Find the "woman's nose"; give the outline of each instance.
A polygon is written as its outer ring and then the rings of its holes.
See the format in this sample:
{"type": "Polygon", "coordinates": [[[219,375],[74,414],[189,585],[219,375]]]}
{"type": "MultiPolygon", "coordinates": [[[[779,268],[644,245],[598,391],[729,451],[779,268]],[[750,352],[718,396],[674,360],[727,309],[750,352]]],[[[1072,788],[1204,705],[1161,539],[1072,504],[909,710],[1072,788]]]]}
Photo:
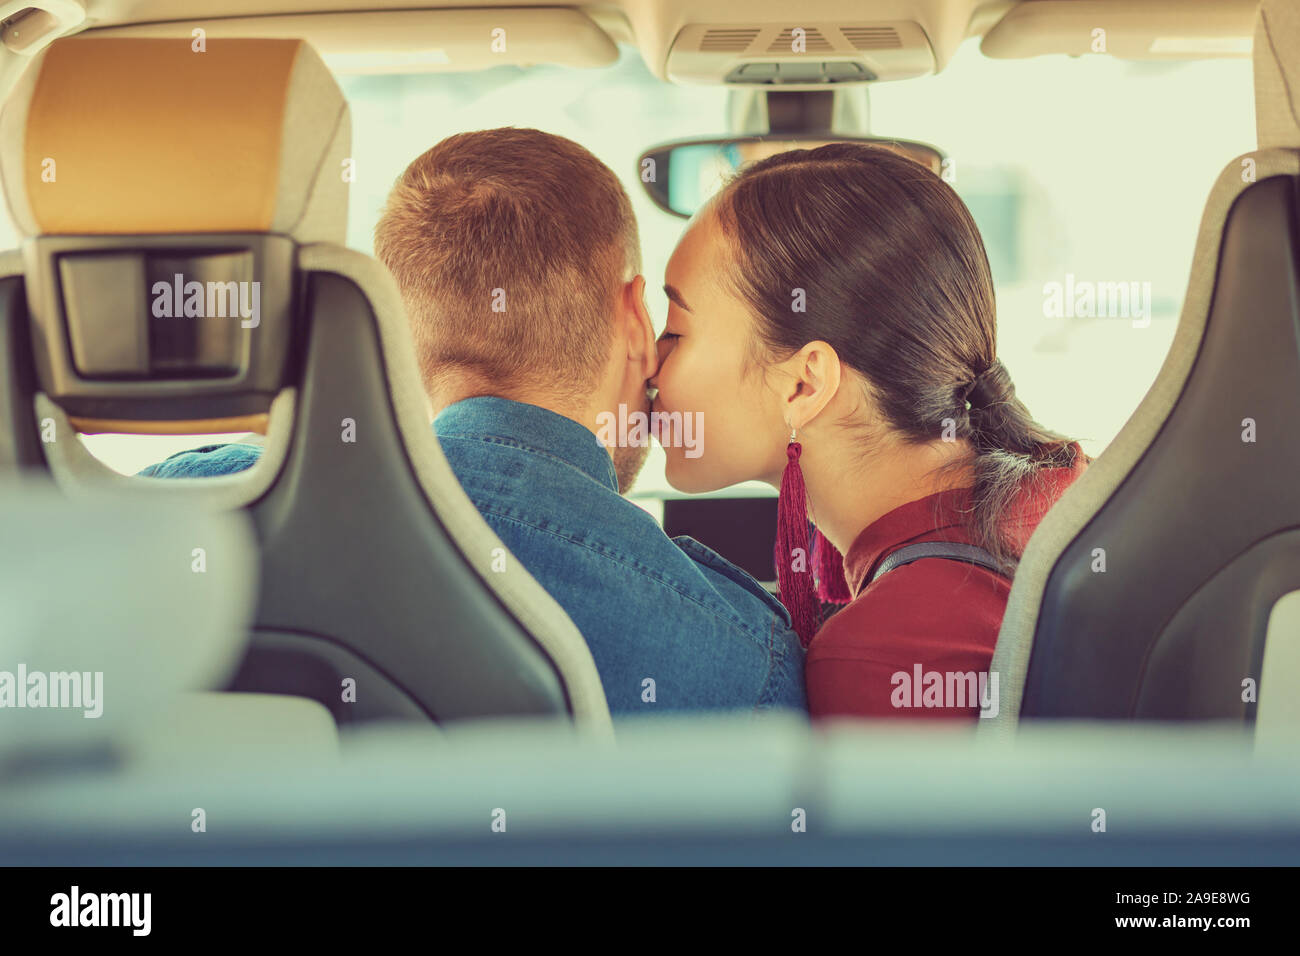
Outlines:
{"type": "Polygon", "coordinates": [[[656,344],[657,365],[656,376],[658,371],[662,366],[668,354],[671,352],[673,345],[671,340],[660,338],[656,344]]]}

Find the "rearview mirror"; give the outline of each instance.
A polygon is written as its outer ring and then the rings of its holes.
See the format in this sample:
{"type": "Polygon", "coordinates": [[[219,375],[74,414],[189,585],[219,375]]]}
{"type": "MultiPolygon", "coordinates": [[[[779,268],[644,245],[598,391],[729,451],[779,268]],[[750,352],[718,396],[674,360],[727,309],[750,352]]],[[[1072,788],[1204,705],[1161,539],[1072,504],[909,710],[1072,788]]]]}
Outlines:
{"type": "Polygon", "coordinates": [[[824,134],[790,134],[786,133],[730,138],[675,142],[652,147],[641,155],[638,165],[640,179],[650,197],[660,209],[688,219],[743,165],[792,149],[810,149],[839,142],[858,142],[885,148],[900,154],[941,175],[946,156],[934,146],[918,142],[866,137],[840,137],[824,134]]]}

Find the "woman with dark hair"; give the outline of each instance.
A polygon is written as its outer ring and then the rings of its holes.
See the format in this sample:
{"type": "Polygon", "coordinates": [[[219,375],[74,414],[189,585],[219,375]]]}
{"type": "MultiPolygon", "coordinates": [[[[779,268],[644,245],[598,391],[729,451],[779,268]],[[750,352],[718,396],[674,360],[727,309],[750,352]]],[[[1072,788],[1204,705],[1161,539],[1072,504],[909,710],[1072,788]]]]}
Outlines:
{"type": "Polygon", "coordinates": [[[950,186],[929,170],[887,149],[855,143],[782,153],[747,167],[696,216],[679,243],[665,272],[670,314],[660,344],[654,408],[664,422],[689,411],[708,427],[701,454],[688,456],[670,434],[660,435],[668,456],[668,480],[681,491],[704,492],[753,478],[781,487],[777,561],[782,596],[807,651],[806,680],[812,715],[974,716],[981,708],[972,698],[948,699],[970,674],[988,671],[1016,564],[1035,525],[1089,461],[1076,442],[1039,426],[1019,398],[996,350],[994,287],[983,243],[968,210],[950,186]],[[819,628],[817,594],[845,606],[819,628]],[[915,545],[928,542],[942,554],[918,561],[915,545]],[[807,519],[816,524],[818,543],[808,554],[807,519]]]}

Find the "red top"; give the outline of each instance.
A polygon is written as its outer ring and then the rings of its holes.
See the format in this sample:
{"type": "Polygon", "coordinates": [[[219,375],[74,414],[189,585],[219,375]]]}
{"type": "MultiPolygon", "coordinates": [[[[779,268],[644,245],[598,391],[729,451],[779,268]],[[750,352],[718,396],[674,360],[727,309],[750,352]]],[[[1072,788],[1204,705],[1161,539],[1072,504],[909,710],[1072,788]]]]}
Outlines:
{"type": "MultiPolygon", "coordinates": [[[[896,568],[867,585],[880,562],[903,545],[927,541],[975,542],[962,522],[962,512],[971,510],[971,487],[943,491],[902,505],[882,516],[861,532],[845,557],[845,573],[853,601],[828,620],[810,642],[805,667],[809,706],[812,717],[847,716],[927,718],[978,717],[979,705],[959,706],[970,699],[956,674],[988,672],[1010,589],[1010,581],[982,567],[950,559],[926,558],[896,568]]],[[[1044,470],[1033,494],[1022,491],[1004,519],[1004,528],[1020,552],[1045,513],[1089,462],[1078,448],[1075,467],[1044,470]]]]}

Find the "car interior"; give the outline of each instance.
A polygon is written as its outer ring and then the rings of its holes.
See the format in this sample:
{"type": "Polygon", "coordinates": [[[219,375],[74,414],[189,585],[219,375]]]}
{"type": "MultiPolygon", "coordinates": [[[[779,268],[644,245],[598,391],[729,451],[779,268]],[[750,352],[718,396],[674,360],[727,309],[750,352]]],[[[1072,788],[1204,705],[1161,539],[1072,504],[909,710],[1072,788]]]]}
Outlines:
{"type": "MultiPolygon", "coordinates": [[[[1291,0],[817,0],[806,3],[620,0],[590,4],[400,0],[10,0],[0,9],[0,289],[1,668],[103,673],[104,715],[0,710],[0,860],[12,865],[454,864],[1293,865],[1300,860],[1300,452],[1290,426],[1300,412],[1300,7],[1291,0]],[[860,140],[902,151],[954,183],[984,232],[999,294],[1000,344],[1046,409],[1088,437],[1093,462],[1033,533],[1015,575],[991,668],[1001,676],[1000,708],[966,727],[846,720],[816,726],[789,714],[613,718],[582,632],[506,548],[459,485],[432,431],[399,288],[368,245],[382,197],[411,157],[477,117],[487,125],[553,126],[609,159],[635,200],[652,288],[677,234],[724,177],[749,160],[799,145],[860,140]],[[1147,322],[1017,317],[1077,260],[1081,275],[1159,276],[1147,322]],[[211,283],[260,282],[258,314],[213,334],[151,316],[147,291],[182,271],[211,283]],[[254,441],[264,452],[247,472],[189,482],[137,476],[173,452],[222,441],[254,441]],[[1126,97],[1152,105],[1200,146],[1130,136],[1120,109],[1126,97]],[[516,842],[496,841],[487,813],[505,807],[516,842]],[[195,842],[193,810],[222,823],[195,842]],[[791,840],[792,808],[809,827],[791,840]],[[963,136],[1007,162],[984,161],[963,136]]],[[[755,483],[695,497],[670,490],[657,457],[631,497],[666,530],[707,543],[775,592],[776,497],[755,483]]]]}

